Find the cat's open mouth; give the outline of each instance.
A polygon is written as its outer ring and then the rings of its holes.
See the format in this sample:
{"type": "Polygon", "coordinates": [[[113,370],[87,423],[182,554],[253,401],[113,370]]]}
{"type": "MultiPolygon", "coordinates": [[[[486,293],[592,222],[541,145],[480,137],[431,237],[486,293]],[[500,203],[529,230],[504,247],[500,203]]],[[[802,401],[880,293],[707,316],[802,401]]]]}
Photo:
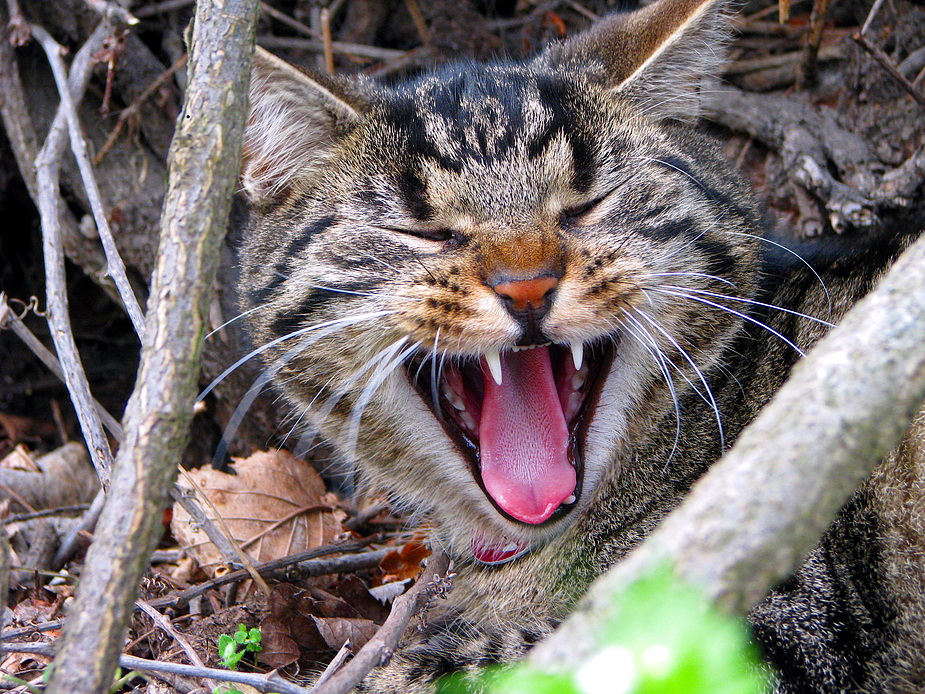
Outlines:
{"type": "Polygon", "coordinates": [[[573,350],[566,346],[551,344],[485,354],[481,358],[447,363],[437,370],[431,358],[416,358],[406,364],[410,380],[469,462],[475,481],[500,513],[512,521],[533,525],[554,521],[569,512],[578,501],[583,475],[581,454],[588,422],[600,392],[601,378],[613,356],[613,350],[589,345],[573,350]]]}

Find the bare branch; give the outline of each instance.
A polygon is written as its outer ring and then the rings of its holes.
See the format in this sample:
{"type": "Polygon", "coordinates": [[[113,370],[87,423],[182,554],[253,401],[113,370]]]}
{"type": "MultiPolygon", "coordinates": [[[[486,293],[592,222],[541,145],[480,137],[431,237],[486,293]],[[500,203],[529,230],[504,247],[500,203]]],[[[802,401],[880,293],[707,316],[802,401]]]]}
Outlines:
{"type": "Polygon", "coordinates": [[[147,329],[138,377],[125,416],[125,439],[121,445],[110,492],[87,557],[73,609],[66,624],[59,659],[68,666],[55,668],[48,685],[50,694],[79,694],[104,691],[110,684],[127,627],[138,583],[160,534],[160,521],[177,465],[186,444],[192,419],[202,342],[208,318],[208,301],[236,182],[241,153],[257,7],[256,0],[199,1],[193,33],[189,90],[170,152],[170,180],[162,219],[160,244],[149,303],[147,329]]]}
{"type": "Polygon", "coordinates": [[[394,601],[390,615],[382,626],[349,663],[312,690],[313,694],[344,694],[352,689],[374,668],[388,662],[394,652],[412,617],[422,612],[429,601],[438,594],[448,589],[449,558],[441,553],[435,553],[429,557],[421,574],[412,588],[394,601]]]}
{"type": "Polygon", "coordinates": [[[61,48],[45,30],[38,26],[32,26],[32,33],[46,51],[59,92],[61,105],[68,128],[72,151],[76,159],[93,215],[107,259],[107,272],[115,283],[127,312],[140,339],[144,338],[144,316],[127,276],[124,264],[120,256],[112,234],[84,139],[73,99],[68,85],[65,66],[61,58],[61,48]]]}
{"type": "Polygon", "coordinates": [[[540,667],[555,669],[577,662],[593,652],[598,627],[614,614],[614,594],[650,568],[667,559],[679,577],[704,589],[714,602],[728,610],[744,612],[757,603],[773,585],[792,573],[816,544],[848,497],[879,461],[897,445],[925,396],[925,237],[905,252],[877,289],[859,303],[795,368],[792,376],[751,425],[742,432],[733,448],[695,487],[683,504],[632,554],[595,583],[577,610],[549,640],[536,648],[529,658],[540,667]]]}
{"type": "MultiPolygon", "coordinates": [[[[91,457],[104,488],[108,487],[112,460],[112,454],[90,394],[90,389],[73,336],[68,311],[60,221],[62,203],[58,189],[61,157],[64,145],[65,116],[61,107],[35,163],[37,190],[37,203],[41,214],[48,308],[47,312],[53,340],[60,359],[68,390],[74,404],[91,457]]],[[[78,74],[74,80],[89,79],[89,56],[98,49],[110,29],[105,19],[80,51],[81,62],[75,61],[75,70],[82,65],[86,74],[78,74]]],[[[58,51],[57,44],[53,47],[43,42],[46,51],[58,51]]],[[[81,93],[83,88],[78,85],[71,85],[71,96],[75,90],[81,93]]],[[[33,33],[48,34],[37,27],[33,27],[33,33]]]]}
{"type": "MultiPolygon", "coordinates": [[[[249,673],[144,659],[132,656],[122,655],[117,662],[123,669],[155,673],[169,673],[201,678],[207,678],[227,682],[246,684],[262,692],[275,692],[279,694],[309,694],[310,690],[297,685],[281,677],[274,671],[267,674],[249,673]]],[[[54,644],[29,642],[21,643],[5,641],[0,643],[0,652],[15,652],[36,654],[57,658],[58,654],[54,644]]]]}

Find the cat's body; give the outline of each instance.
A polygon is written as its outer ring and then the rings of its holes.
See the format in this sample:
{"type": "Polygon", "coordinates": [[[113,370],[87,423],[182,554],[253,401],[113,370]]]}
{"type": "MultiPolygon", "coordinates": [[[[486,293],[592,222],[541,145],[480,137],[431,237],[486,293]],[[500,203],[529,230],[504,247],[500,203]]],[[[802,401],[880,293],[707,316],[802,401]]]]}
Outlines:
{"type": "MultiPolygon", "coordinates": [[[[310,80],[266,55],[257,58],[243,179],[252,208],[242,259],[242,302],[271,372],[293,403],[300,424],[319,433],[366,483],[387,491],[398,504],[432,520],[435,540],[456,559],[456,586],[425,634],[415,633],[393,661],[363,684],[372,691],[429,692],[435,678],[450,671],[513,660],[560,622],[593,579],[637,544],[680,499],[782,383],[795,360],[826,328],[791,311],[834,321],[865,293],[910,239],[889,235],[832,255],[799,248],[815,269],[778,244],[761,240],[761,217],[746,185],[691,128],[667,120],[693,114],[700,75],[710,71],[723,13],[714,4],[670,0],[627,19],[613,18],[528,63],[450,66],[396,88],[310,80]]],[[[894,676],[925,686],[922,580],[922,513],[891,514],[898,498],[913,499],[924,487],[920,448],[913,445],[859,495],[800,576],[753,613],[759,639],[781,672],[784,691],[899,691],[894,676]]]]}

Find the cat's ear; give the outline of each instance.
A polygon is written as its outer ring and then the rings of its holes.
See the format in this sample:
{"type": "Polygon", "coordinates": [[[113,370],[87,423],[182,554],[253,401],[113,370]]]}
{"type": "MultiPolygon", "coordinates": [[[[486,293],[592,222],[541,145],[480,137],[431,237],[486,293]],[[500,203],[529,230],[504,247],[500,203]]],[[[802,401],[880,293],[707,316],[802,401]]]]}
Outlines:
{"type": "Polygon", "coordinates": [[[598,68],[600,78],[606,85],[639,104],[648,113],[657,117],[692,118],[698,114],[699,92],[705,81],[718,78],[729,30],[728,0],[660,0],[632,13],[610,15],[599,21],[587,31],[549,49],[540,59],[553,65],[598,68]]]}
{"type": "Polygon", "coordinates": [[[364,104],[362,96],[347,89],[345,85],[320,77],[309,76],[268,52],[258,47],[253,62],[250,93],[250,113],[245,130],[241,181],[243,190],[252,203],[259,204],[276,199],[287,191],[296,180],[309,175],[330,158],[339,141],[361,121],[364,104]]]}

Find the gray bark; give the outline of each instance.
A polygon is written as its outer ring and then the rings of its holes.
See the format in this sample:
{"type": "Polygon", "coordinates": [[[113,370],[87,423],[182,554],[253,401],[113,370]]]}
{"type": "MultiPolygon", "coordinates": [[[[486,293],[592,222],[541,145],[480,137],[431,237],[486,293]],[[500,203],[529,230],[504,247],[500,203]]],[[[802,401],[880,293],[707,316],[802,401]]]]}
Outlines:
{"type": "Polygon", "coordinates": [[[615,597],[624,587],[653,567],[668,560],[681,580],[701,587],[715,604],[730,612],[743,613],[760,601],[772,586],[792,573],[817,543],[847,499],[881,459],[897,446],[925,396],[925,237],[906,251],[874,292],[856,305],[830,334],[796,366],[789,381],[748,428],[743,431],[733,448],[695,487],[683,504],[633,553],[594,584],[574,614],[552,636],[533,651],[529,659],[544,670],[572,667],[595,651],[597,633],[615,614],[615,597]]]}
{"type": "Polygon", "coordinates": [[[162,220],[160,246],[153,278],[140,371],[125,417],[125,435],[113,471],[112,484],[78,589],[78,597],[64,631],[63,642],[47,692],[74,694],[108,691],[123,643],[137,586],[159,536],[162,514],[180,457],[189,435],[209,298],[236,179],[246,107],[257,3],[253,0],[200,1],[193,36],[190,88],[170,152],[170,179],[162,220]]]}

